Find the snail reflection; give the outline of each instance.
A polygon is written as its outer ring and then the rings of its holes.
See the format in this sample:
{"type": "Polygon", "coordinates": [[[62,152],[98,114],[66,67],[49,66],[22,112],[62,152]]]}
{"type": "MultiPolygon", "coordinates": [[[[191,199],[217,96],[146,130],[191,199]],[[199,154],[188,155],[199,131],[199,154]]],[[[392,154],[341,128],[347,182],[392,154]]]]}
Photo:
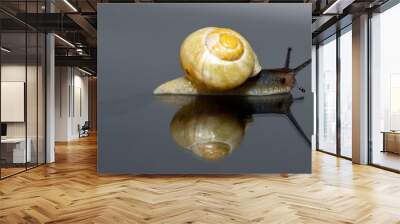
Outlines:
{"type": "Polygon", "coordinates": [[[294,100],[301,100],[301,98],[293,99],[292,94],[280,94],[278,95],[257,97],[219,96],[174,96],[170,95],[158,96],[163,102],[181,107],[171,120],[170,127],[170,131],[173,139],[181,147],[190,151],[200,158],[211,161],[221,160],[233,152],[241,143],[245,135],[246,129],[253,120],[253,115],[258,114],[268,114],[273,113],[286,115],[305,140],[310,144],[309,140],[290,112],[290,107],[294,100]]]}
{"type": "Polygon", "coordinates": [[[276,94],[289,93],[296,85],[296,74],[308,65],[312,60],[308,60],[294,68],[289,68],[290,60],[291,48],[288,48],[285,64],[283,68],[271,69],[263,69],[260,64],[256,54],[247,40],[239,33],[231,29],[214,27],[206,27],[189,34],[183,42],[180,49],[180,60],[185,76],[167,82],[157,87],[153,93],[157,95],[171,94],[182,95],[228,95],[251,96],[263,96],[276,94]]]}

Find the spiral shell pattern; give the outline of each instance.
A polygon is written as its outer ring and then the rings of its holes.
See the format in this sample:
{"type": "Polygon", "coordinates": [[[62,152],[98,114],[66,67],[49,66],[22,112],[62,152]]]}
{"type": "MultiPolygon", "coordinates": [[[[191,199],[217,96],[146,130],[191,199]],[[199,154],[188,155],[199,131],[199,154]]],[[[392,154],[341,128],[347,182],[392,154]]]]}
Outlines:
{"type": "Polygon", "coordinates": [[[183,68],[188,79],[201,88],[216,91],[222,91],[232,89],[242,84],[250,77],[259,73],[261,68],[256,55],[247,40],[237,32],[231,29],[212,27],[207,27],[198,30],[190,34],[182,43],[180,51],[180,61],[183,68]]]}

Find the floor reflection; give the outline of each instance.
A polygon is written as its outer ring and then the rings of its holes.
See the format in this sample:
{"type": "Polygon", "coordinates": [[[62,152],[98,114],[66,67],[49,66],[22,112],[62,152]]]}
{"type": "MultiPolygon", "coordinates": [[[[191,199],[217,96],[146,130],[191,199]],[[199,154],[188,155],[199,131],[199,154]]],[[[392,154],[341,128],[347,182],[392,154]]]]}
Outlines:
{"type": "Polygon", "coordinates": [[[173,117],[170,123],[170,130],[172,137],[177,144],[183,148],[189,150],[200,158],[210,161],[217,161],[222,159],[233,152],[241,143],[245,135],[246,129],[253,120],[253,115],[258,114],[282,114],[286,116],[309,145],[310,141],[292,114],[290,108],[293,102],[302,100],[304,98],[295,98],[290,94],[284,94],[265,96],[248,96],[244,97],[234,96],[199,96],[177,95],[161,95],[156,97],[163,102],[180,107],[173,117]]]}

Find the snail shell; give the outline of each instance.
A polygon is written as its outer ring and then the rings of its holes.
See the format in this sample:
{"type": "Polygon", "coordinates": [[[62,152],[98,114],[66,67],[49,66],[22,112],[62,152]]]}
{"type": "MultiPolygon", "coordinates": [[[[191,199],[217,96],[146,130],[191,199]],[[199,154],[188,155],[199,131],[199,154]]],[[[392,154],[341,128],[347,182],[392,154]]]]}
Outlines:
{"type": "Polygon", "coordinates": [[[190,34],[183,42],[180,49],[180,61],[187,78],[197,86],[204,89],[215,91],[222,91],[232,89],[244,83],[248,78],[257,74],[261,71],[261,67],[259,63],[256,55],[247,40],[237,32],[231,29],[225,28],[207,27],[198,30],[190,34]]]}
{"type": "Polygon", "coordinates": [[[227,110],[220,106],[214,104],[206,105],[199,103],[196,101],[182,107],[175,115],[170,124],[170,132],[175,142],[182,147],[191,151],[198,156],[204,159],[213,161],[221,159],[231,153],[241,142],[245,133],[246,122],[238,116],[238,114],[227,110]]]}

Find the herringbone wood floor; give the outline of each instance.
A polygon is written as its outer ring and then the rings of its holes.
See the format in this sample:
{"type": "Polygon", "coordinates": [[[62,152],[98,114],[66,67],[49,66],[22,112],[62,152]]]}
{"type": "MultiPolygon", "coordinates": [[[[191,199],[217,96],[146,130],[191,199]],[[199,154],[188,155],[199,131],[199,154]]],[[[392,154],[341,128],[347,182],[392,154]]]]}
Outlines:
{"type": "Polygon", "coordinates": [[[96,172],[96,138],[90,137],[79,141],[57,145],[57,163],[40,167],[10,178],[0,181],[0,223],[153,223],[315,223],[371,223],[375,224],[400,223],[400,175],[366,166],[353,165],[348,161],[318,152],[313,153],[313,175],[291,175],[287,178],[277,175],[205,176],[99,176],[96,172]]]}

